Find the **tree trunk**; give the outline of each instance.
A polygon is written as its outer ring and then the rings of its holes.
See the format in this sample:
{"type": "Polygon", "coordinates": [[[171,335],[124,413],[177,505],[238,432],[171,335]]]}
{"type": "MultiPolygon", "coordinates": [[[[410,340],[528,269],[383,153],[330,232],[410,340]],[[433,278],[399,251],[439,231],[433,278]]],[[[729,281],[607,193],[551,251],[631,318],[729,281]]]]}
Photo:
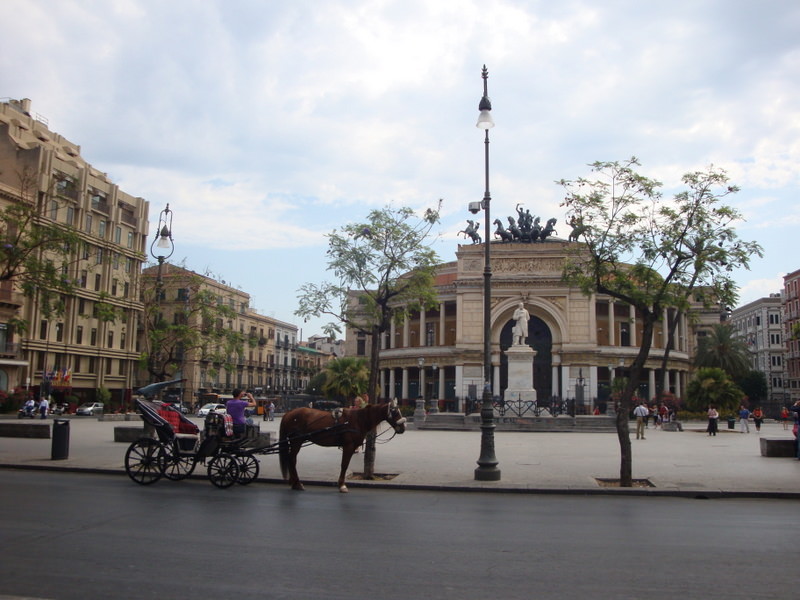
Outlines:
{"type": "MultiPolygon", "coordinates": [[[[379,355],[380,349],[379,345],[381,332],[380,327],[374,326],[371,335],[370,370],[368,388],[369,399],[370,403],[375,403],[379,400],[378,395],[379,355]]],[[[363,466],[363,475],[364,479],[373,479],[375,471],[376,449],[375,439],[377,433],[374,429],[367,434],[365,446],[363,466]]]]}
{"type": "Polygon", "coordinates": [[[647,312],[644,316],[644,324],[639,351],[631,367],[629,380],[623,391],[616,416],[616,423],[618,438],[620,446],[620,487],[632,487],[632,449],[629,431],[629,417],[632,405],[632,400],[635,392],[638,388],[644,366],[652,344],[652,337],[655,318],[654,313],[647,312]]]}

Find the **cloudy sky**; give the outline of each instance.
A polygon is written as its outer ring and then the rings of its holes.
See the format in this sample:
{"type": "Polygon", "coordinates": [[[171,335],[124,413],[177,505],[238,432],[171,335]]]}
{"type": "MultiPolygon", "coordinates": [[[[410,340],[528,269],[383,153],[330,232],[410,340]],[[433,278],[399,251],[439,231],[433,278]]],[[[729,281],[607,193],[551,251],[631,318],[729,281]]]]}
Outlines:
{"type": "Polygon", "coordinates": [[[729,201],[745,215],[739,237],[762,242],[766,255],[737,275],[743,303],[781,290],[782,275],[800,268],[796,241],[800,215],[800,4],[795,0],[559,0],[290,0],[3,0],[4,13],[13,17],[0,21],[0,97],[31,98],[32,110],[48,120],[50,128],[81,146],[83,156],[127,191],[151,202],[151,229],[167,202],[174,213],[175,260],[200,273],[207,272],[251,294],[257,311],[301,326],[304,338],[319,331],[323,320],[306,323],[294,316],[297,289],[304,283],[329,279],[325,269],[326,232],[388,204],[424,209],[443,199],[442,220],[434,246],[443,260],[452,260],[468,214],[466,205],[483,197],[483,132],[475,128],[482,88],[481,66],[487,64],[495,127],[490,131],[492,216],[513,215],[518,202],[538,216],[559,218],[561,238],[568,234],[559,205],[564,193],[553,181],[588,175],[587,163],[638,156],[644,174],[664,182],[666,194],[673,194],[682,173],[714,165],[725,169],[743,190],[729,201]]]}

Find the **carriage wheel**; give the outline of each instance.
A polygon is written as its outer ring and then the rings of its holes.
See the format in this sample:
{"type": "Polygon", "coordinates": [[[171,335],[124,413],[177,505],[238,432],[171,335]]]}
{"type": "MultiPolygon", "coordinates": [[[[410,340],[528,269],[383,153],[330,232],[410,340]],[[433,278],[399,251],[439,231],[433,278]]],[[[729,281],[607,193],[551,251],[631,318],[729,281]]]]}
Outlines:
{"type": "Polygon", "coordinates": [[[167,460],[165,449],[157,440],[150,438],[140,438],[129,446],[125,456],[125,470],[129,477],[137,483],[144,485],[154,483],[159,480],[165,471],[167,460]]]}
{"type": "Polygon", "coordinates": [[[194,470],[196,462],[194,455],[181,455],[175,445],[171,444],[166,447],[166,466],[164,476],[173,481],[181,480],[189,477],[194,470]]]}
{"type": "Polygon", "coordinates": [[[210,460],[207,470],[209,478],[214,485],[220,488],[227,488],[237,482],[239,475],[239,469],[236,458],[229,454],[225,453],[221,453],[210,460]]]}
{"type": "Polygon", "coordinates": [[[246,485],[255,480],[258,476],[260,468],[259,461],[251,455],[240,456],[238,462],[239,473],[237,482],[242,485],[246,485]]]}

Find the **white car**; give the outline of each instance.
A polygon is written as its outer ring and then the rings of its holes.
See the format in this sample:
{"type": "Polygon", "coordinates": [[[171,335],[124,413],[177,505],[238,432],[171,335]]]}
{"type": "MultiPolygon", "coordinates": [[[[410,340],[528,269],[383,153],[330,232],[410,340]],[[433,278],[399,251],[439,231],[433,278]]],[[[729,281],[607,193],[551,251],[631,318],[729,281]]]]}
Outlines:
{"type": "Polygon", "coordinates": [[[226,414],[226,408],[224,404],[214,403],[208,403],[203,406],[199,409],[197,414],[199,417],[203,417],[207,416],[211,411],[216,412],[222,414],[226,414]]]}

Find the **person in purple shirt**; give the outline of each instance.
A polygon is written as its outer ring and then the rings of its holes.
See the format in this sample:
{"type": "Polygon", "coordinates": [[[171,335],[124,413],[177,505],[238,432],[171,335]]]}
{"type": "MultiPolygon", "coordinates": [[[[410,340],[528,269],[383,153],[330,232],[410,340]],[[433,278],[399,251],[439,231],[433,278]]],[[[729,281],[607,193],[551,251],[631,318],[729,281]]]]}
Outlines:
{"type": "Polygon", "coordinates": [[[227,401],[226,406],[227,415],[230,415],[233,423],[233,431],[234,435],[243,435],[246,430],[246,420],[245,409],[255,407],[255,402],[251,394],[239,389],[233,389],[233,398],[227,401]]]}

